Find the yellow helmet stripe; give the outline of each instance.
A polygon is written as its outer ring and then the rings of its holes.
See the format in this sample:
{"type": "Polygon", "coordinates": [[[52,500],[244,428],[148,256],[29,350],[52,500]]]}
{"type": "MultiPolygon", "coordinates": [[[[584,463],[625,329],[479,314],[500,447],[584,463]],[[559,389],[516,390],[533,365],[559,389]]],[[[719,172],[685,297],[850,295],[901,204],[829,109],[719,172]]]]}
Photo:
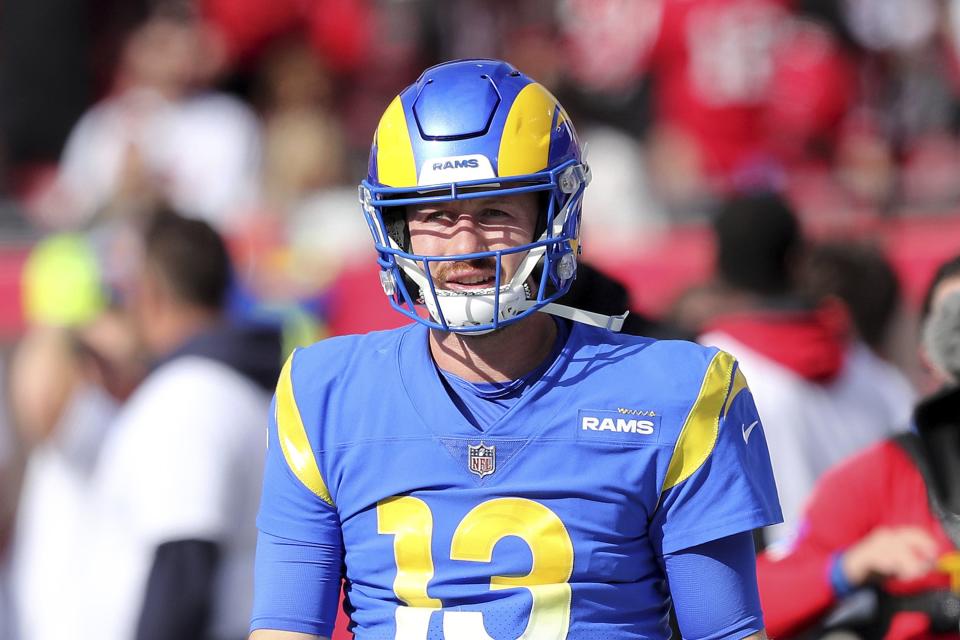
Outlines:
{"type": "Polygon", "coordinates": [[[708,367],[698,396],[686,419],[674,449],[663,486],[662,493],[681,483],[699,469],[713,451],[719,432],[719,421],[730,387],[735,361],[732,355],[721,351],[716,354],[708,367]]]}
{"type": "Polygon", "coordinates": [[[509,176],[524,175],[537,172],[547,168],[554,114],[557,104],[556,99],[539,83],[531,83],[523,88],[516,97],[505,122],[498,155],[498,176],[509,176]]]}
{"type": "Polygon", "coordinates": [[[292,380],[292,363],[295,352],[287,360],[282,370],[276,392],[276,420],[280,445],[285,459],[291,471],[311,492],[330,505],[335,506],[331,496],[320,472],[299,411],[294,394],[292,380]]]}
{"type": "Polygon", "coordinates": [[[380,183],[392,187],[410,187],[417,186],[417,171],[404,109],[399,94],[394,99],[383,114],[377,129],[377,174],[380,183]]]}

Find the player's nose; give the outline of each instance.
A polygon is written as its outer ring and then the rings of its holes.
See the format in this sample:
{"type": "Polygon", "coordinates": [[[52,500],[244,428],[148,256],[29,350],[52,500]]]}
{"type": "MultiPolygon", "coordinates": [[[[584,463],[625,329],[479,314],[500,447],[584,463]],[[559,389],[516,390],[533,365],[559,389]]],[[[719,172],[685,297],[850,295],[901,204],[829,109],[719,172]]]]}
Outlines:
{"type": "Polygon", "coordinates": [[[463,214],[458,217],[457,221],[452,230],[451,241],[451,245],[452,253],[459,254],[465,254],[482,252],[488,250],[487,243],[482,230],[478,222],[474,216],[467,214],[463,214]]]}

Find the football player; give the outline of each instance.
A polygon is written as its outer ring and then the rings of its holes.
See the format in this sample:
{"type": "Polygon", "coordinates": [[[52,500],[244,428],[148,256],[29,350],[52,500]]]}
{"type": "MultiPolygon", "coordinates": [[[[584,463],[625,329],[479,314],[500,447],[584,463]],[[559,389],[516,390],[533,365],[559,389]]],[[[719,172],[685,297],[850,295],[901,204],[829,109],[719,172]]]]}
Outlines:
{"type": "Polygon", "coordinates": [[[731,355],[689,343],[622,336],[615,332],[622,320],[558,305],[576,275],[582,193],[591,179],[573,124],[547,89],[503,61],[463,60],[431,67],[391,102],[380,121],[359,198],[377,250],[381,283],[391,305],[414,322],[398,330],[330,339],[293,353],[280,376],[270,428],[257,560],[257,591],[250,636],[257,640],[329,637],[334,625],[341,579],[355,637],[421,639],[668,638],[671,603],[685,638],[761,638],[764,628],[757,594],[752,529],[780,521],[780,512],[762,427],[746,382],[731,355]]]}

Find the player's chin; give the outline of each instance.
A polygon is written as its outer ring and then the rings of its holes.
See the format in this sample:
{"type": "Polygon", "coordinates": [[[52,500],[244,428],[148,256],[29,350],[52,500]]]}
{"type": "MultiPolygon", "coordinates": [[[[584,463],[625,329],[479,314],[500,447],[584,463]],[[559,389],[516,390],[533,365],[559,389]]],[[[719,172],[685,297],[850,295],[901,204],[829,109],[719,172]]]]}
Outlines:
{"type": "Polygon", "coordinates": [[[491,330],[483,332],[473,332],[467,331],[459,332],[460,335],[469,340],[479,343],[490,340],[502,335],[511,328],[512,324],[501,325],[491,330]]]}
{"type": "MultiPolygon", "coordinates": [[[[507,324],[502,324],[492,329],[484,329],[480,330],[472,329],[470,326],[453,328],[448,331],[436,329],[442,333],[455,335],[459,338],[477,344],[496,339],[513,329],[517,321],[508,321],[507,324]]],[[[493,324],[492,318],[488,323],[482,324],[493,324]]]]}

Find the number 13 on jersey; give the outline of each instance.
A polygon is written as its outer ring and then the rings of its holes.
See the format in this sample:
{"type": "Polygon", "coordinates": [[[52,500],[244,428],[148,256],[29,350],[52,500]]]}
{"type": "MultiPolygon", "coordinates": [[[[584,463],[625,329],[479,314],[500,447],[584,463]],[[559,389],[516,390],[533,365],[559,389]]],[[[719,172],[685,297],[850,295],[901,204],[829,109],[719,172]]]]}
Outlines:
{"type": "MultiPolygon", "coordinates": [[[[540,503],[522,498],[499,498],[486,501],[473,508],[460,522],[452,537],[449,556],[451,560],[490,563],[494,547],[503,537],[514,536],[528,544],[532,558],[532,568],[525,576],[490,576],[490,590],[525,588],[531,594],[532,604],[527,624],[518,640],[561,640],[566,638],[570,619],[571,589],[569,582],[573,567],[573,546],[565,526],[557,515],[540,503]]],[[[434,564],[431,549],[433,529],[433,515],[427,503],[410,495],[381,500],[377,506],[378,534],[394,535],[394,554],[397,572],[393,588],[397,598],[404,603],[396,611],[396,639],[401,640],[426,640],[431,613],[443,607],[443,602],[428,595],[428,585],[434,574],[434,564]]],[[[445,611],[443,615],[444,637],[452,640],[491,640],[485,631],[482,612],[445,611]]]]}

